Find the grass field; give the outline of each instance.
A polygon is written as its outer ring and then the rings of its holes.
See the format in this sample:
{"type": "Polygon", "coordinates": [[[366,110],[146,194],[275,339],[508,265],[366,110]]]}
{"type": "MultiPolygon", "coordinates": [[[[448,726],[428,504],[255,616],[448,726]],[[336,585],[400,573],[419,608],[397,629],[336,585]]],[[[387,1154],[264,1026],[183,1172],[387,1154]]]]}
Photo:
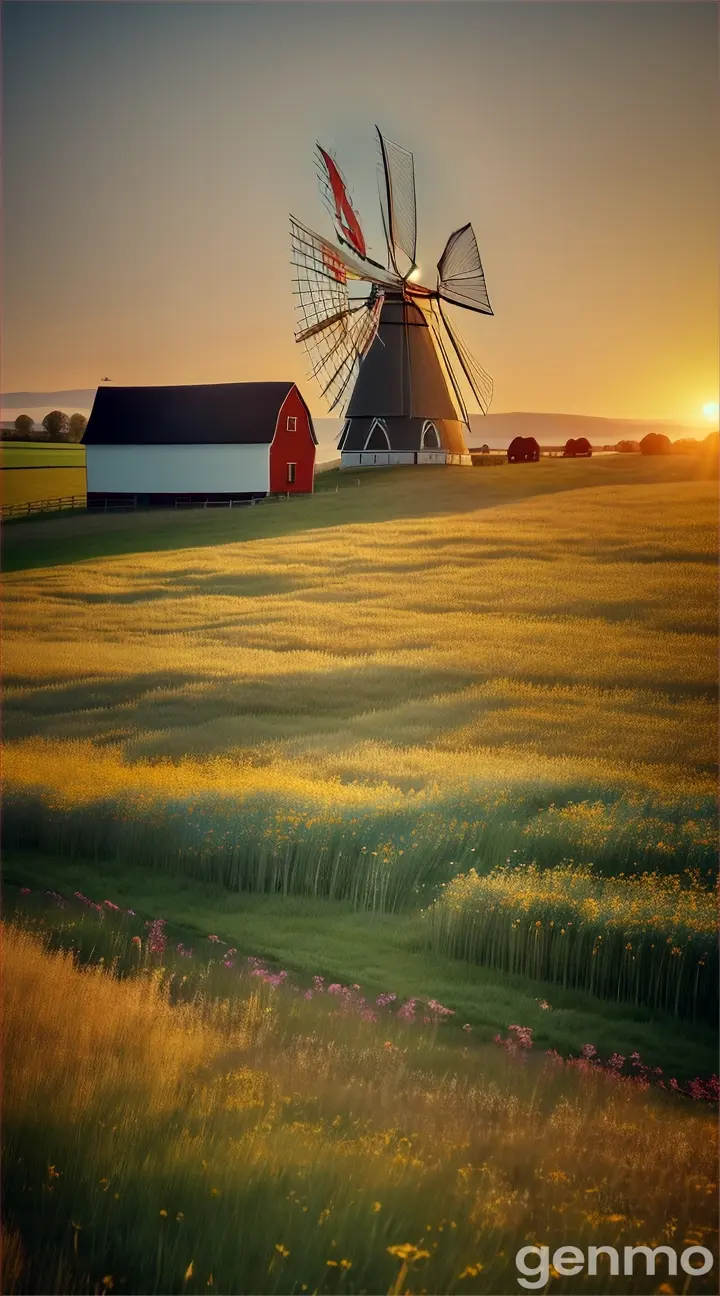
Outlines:
{"type": "MultiPolygon", "coordinates": [[[[715,1069],[717,956],[711,891],[716,861],[716,490],[711,464],[700,457],[623,457],[475,469],[323,473],[315,497],[231,513],[60,518],[12,525],[5,539],[4,835],[15,1014],[9,1019],[22,1082],[10,1104],[12,1252],[33,1291],[445,1291],[503,1293],[517,1290],[512,1259],[520,1238],[590,1241],[650,1239],[710,1235],[710,1214],[689,1204],[713,1192],[708,1122],[698,1106],[609,1074],[592,1059],[634,1054],[684,1082],[715,1069]],[[363,1019],[351,1026],[302,997],[316,975],[345,984],[347,993],[424,1004],[431,1033],[397,1036],[405,1022],[363,1019]],[[272,966],[260,997],[242,975],[229,1008],[211,936],[272,966]],[[161,917],[178,954],[152,975],[146,924],[161,917]],[[59,1097],[49,1108],[33,1050],[52,1036],[59,1097]],[[55,906],[37,893],[80,893],[108,906],[105,918],[55,906]],[[71,1038],[71,1022],[85,1014],[110,1060],[71,1038]],[[54,1192],[39,1250],[27,1202],[54,1192]],[[102,967],[86,975],[40,946],[60,944],[102,967]],[[162,999],[179,983],[201,996],[181,1010],[162,999]],[[114,906],[134,909],[139,926],[112,928],[114,906]],[[536,1041],[521,1067],[514,1032],[520,1028],[536,1041]],[[167,1048],[179,1059],[166,1072],[148,1060],[167,1048]],[[575,1061],[548,1072],[547,1048],[575,1061]],[[98,1121],[121,1132],[115,1143],[92,1133],[98,1121]],[[239,1257],[231,1219],[245,1219],[239,1257]],[[300,987],[285,998],[281,970],[300,987]],[[55,979],[69,1008],[53,1008],[55,979]]],[[[583,1280],[582,1291],[611,1291],[606,1276],[583,1280]]],[[[656,1292],[662,1280],[643,1277],[626,1290],[656,1292]]],[[[553,1280],[552,1290],[576,1292],[575,1280],[553,1280]]]]}
{"type": "Polygon", "coordinates": [[[73,445],[45,443],[23,443],[15,444],[1,443],[0,448],[0,502],[6,506],[86,494],[85,468],[85,448],[81,445],[73,445]]]}

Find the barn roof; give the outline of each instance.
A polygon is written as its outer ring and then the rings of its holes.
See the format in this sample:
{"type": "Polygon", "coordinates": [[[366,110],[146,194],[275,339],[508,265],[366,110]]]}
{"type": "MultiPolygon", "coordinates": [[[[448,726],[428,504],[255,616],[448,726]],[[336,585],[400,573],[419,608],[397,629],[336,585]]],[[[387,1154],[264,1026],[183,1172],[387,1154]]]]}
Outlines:
{"type": "MultiPolygon", "coordinates": [[[[206,444],[271,444],[279,410],[295,384],[291,382],[252,382],[216,384],[150,387],[98,387],[83,441],[85,445],[206,444]]],[[[310,431],[317,445],[314,429],[310,418],[310,431]]]]}

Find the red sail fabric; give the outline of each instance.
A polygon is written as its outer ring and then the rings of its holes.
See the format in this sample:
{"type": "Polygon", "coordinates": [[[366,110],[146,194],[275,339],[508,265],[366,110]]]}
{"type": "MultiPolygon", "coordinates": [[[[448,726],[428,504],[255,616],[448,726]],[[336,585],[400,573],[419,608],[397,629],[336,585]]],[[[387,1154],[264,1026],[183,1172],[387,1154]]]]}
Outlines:
{"type": "Polygon", "coordinates": [[[344,182],[334,161],[324,149],[318,145],[319,150],[326,166],[335,204],[335,216],[340,231],[354,249],[362,256],[366,256],[366,244],[355,212],[348,197],[344,182]]]}

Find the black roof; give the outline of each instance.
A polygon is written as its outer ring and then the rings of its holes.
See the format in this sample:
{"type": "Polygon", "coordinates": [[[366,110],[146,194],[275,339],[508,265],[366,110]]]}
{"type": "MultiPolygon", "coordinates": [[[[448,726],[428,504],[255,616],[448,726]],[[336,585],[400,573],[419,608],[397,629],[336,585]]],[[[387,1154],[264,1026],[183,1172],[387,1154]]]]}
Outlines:
{"type": "MultiPolygon", "coordinates": [[[[273,440],[278,412],[295,383],[290,382],[251,382],[157,387],[99,387],[82,441],[87,445],[206,444],[268,444],[273,440]]],[[[311,433],[317,445],[312,420],[308,412],[311,433]]]]}

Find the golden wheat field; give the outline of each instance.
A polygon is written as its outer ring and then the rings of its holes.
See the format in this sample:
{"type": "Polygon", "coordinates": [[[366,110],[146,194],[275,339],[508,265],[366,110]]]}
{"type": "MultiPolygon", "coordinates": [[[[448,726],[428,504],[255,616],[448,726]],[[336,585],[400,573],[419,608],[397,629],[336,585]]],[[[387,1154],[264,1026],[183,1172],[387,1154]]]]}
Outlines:
{"type": "Polygon", "coordinates": [[[561,787],[619,784],[633,796],[700,797],[711,791],[715,744],[714,486],[707,481],[567,490],[561,497],[540,497],[477,512],[361,525],[336,526],[270,539],[102,559],[7,576],[5,589],[6,775],[11,785],[81,804],[105,795],[182,799],[205,793],[241,799],[259,787],[272,787],[292,805],[298,795],[313,797],[323,814],[342,804],[409,805],[457,789],[491,786],[504,793],[529,781],[561,787]]]}

